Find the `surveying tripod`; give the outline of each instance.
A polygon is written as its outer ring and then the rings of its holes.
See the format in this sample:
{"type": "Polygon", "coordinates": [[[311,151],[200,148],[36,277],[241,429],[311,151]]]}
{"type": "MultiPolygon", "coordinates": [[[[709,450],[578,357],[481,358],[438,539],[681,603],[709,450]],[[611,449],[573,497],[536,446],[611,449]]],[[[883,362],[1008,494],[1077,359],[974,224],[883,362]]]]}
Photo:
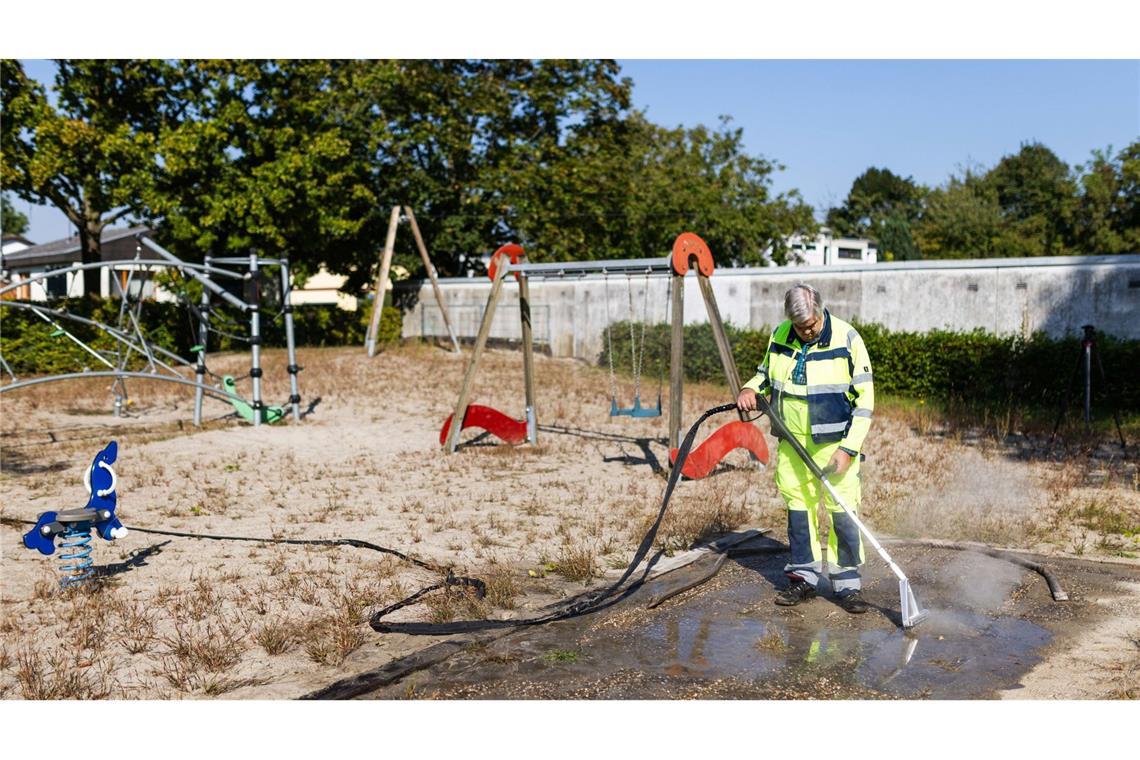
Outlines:
{"type": "MultiPolygon", "coordinates": [[[[1094,356],[1102,383],[1107,386],[1107,379],[1099,352],[1095,352],[1096,342],[1094,325],[1082,325],[1084,334],[1081,340],[1081,350],[1066,392],[1062,399],[1061,404],[1049,442],[1051,448],[1062,420],[1067,411],[1070,399],[1073,393],[1073,387],[1079,374],[1083,371],[1084,391],[1084,411],[1085,433],[1091,433],[1092,365],[1094,356]]],[[[1117,432],[1123,451],[1127,452],[1118,411],[1115,406],[1110,404],[1117,432]]]]}

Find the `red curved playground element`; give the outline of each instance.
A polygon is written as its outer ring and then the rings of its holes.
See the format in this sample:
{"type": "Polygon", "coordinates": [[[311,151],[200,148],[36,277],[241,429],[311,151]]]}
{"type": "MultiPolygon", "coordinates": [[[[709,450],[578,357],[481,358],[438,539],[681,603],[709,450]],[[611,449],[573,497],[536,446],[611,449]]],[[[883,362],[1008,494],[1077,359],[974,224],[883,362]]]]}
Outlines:
{"type": "MultiPolygon", "coordinates": [[[[525,421],[516,420],[493,408],[481,405],[471,404],[467,408],[461,430],[474,427],[483,429],[491,433],[507,443],[518,444],[525,442],[527,437],[527,426],[525,421]]],[[[454,414],[447,418],[440,432],[439,441],[441,446],[445,446],[454,414]]]]}
{"type": "MultiPolygon", "coordinates": [[[[682,475],[691,479],[699,479],[707,476],[724,457],[731,451],[738,448],[745,448],[752,452],[761,463],[768,464],[769,454],[763,434],[753,423],[742,421],[734,421],[723,426],[715,431],[699,445],[691,451],[682,468],[682,475]]],[[[675,462],[679,450],[675,448],[670,451],[670,463],[675,462]]]]}
{"type": "Polygon", "coordinates": [[[692,232],[684,232],[677,237],[674,243],[672,251],[672,265],[676,274],[684,275],[688,272],[690,257],[695,255],[698,259],[698,266],[700,273],[707,277],[712,276],[714,269],[714,261],[710,250],[704,240],[692,232]]]}
{"type": "MultiPolygon", "coordinates": [[[[525,258],[525,252],[521,245],[510,243],[502,246],[492,254],[488,268],[488,275],[493,282],[498,268],[499,257],[502,255],[508,256],[512,264],[518,264],[521,260],[525,258]]],[[[518,278],[518,274],[516,271],[515,275],[516,281],[518,278]]]]}

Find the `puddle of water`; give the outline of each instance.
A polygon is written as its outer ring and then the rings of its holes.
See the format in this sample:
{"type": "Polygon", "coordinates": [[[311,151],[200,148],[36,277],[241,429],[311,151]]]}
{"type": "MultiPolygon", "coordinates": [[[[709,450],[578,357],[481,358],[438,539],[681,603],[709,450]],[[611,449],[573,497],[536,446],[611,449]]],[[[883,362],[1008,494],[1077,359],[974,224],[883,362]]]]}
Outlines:
{"type": "Polygon", "coordinates": [[[985,696],[998,689],[1015,686],[1020,675],[1040,659],[1032,654],[1052,638],[1048,630],[1019,618],[978,614],[973,612],[933,610],[925,622],[908,633],[894,627],[858,630],[836,624],[822,625],[803,620],[768,617],[772,608],[766,594],[757,594],[757,584],[739,584],[714,597],[698,599],[675,614],[650,622],[640,634],[646,645],[636,648],[639,667],[711,678],[731,677],[759,680],[776,676],[796,678],[827,672],[829,677],[846,674],[850,684],[902,697],[963,698],[985,696]],[[736,604],[739,611],[755,605],[757,614],[725,614],[736,604]]]}
{"type": "MultiPolygon", "coordinates": [[[[627,698],[674,697],[688,695],[756,698],[885,697],[951,699],[992,697],[997,690],[1015,687],[1022,675],[1040,659],[1035,653],[1053,637],[1049,631],[1023,619],[965,605],[947,610],[946,600],[958,600],[952,584],[929,579],[924,601],[932,607],[929,619],[905,633],[882,610],[852,617],[824,598],[790,610],[772,606],[773,585],[739,568],[698,594],[645,613],[637,611],[640,593],[626,602],[635,614],[617,624],[602,625],[600,619],[587,618],[519,632],[496,644],[493,651],[457,658],[428,675],[426,693],[441,696],[569,698],[600,696],[627,698]],[[726,683],[723,691],[700,693],[693,688],[726,683]]],[[[880,586],[869,595],[887,605],[880,586]]]]}

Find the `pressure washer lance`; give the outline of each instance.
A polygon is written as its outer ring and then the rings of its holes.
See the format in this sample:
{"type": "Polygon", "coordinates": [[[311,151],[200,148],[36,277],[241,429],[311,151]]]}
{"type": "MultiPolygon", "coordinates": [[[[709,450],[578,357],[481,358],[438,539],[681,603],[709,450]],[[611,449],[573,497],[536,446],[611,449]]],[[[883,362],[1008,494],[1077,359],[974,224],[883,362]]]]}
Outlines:
{"type": "Polygon", "coordinates": [[[819,467],[797,439],[791,435],[784,423],[775,413],[768,402],[761,394],[757,394],[756,399],[758,409],[769,417],[773,435],[787,442],[822,484],[831,497],[845,512],[877,551],[899,580],[901,622],[903,627],[908,629],[914,627],[928,617],[929,611],[921,608],[911,588],[907,577],[857,515],[840,497],[827,478],[827,473],[819,467]]]}

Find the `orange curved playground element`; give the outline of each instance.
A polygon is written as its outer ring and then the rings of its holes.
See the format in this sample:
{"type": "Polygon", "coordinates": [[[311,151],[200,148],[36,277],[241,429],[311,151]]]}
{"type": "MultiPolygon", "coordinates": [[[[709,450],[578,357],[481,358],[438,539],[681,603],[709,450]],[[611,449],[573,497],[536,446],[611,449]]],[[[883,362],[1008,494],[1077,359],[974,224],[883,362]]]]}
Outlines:
{"type": "MultiPolygon", "coordinates": [[[[682,475],[691,479],[705,478],[727,454],[737,448],[746,448],[761,462],[767,465],[769,458],[769,452],[762,432],[753,423],[742,421],[734,421],[719,428],[689,453],[682,468],[682,475]]],[[[670,450],[670,462],[674,464],[679,450],[675,448],[670,450]]]]}
{"type": "MultiPolygon", "coordinates": [[[[461,429],[474,428],[480,428],[489,432],[507,443],[518,444],[525,442],[527,438],[527,426],[525,421],[516,420],[493,408],[480,405],[472,404],[467,407],[461,429]]],[[[440,432],[439,441],[441,446],[445,446],[454,414],[447,418],[440,432]]]]}
{"type": "Polygon", "coordinates": [[[672,266],[675,273],[679,275],[684,275],[689,271],[690,256],[697,256],[699,272],[707,277],[711,277],[714,270],[714,262],[710,249],[702,238],[692,232],[684,232],[677,237],[674,243],[672,251],[672,266]]]}
{"type": "MultiPolygon", "coordinates": [[[[491,280],[494,281],[500,256],[504,255],[508,256],[512,264],[518,264],[525,256],[525,252],[522,246],[514,243],[509,243],[502,246],[492,254],[488,267],[488,274],[491,280]]],[[[516,271],[515,275],[516,281],[518,278],[518,274],[516,271]]]]}

